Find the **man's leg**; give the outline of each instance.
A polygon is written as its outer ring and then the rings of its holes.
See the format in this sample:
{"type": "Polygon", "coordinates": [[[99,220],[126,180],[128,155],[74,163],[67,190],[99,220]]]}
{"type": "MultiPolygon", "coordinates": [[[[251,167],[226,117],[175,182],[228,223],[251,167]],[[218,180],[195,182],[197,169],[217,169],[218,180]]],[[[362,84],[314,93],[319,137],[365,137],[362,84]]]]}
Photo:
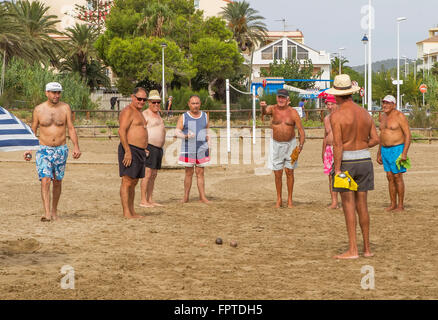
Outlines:
{"type": "Polygon", "coordinates": [[[337,209],[339,208],[338,199],[338,192],[334,192],[332,189],[332,175],[329,175],[329,189],[331,197],[332,202],[329,206],[330,209],[337,209]]]}
{"type": "Polygon", "coordinates": [[[57,220],[58,219],[57,212],[57,208],[61,193],[62,189],[62,180],[60,180],[54,179],[53,182],[52,199],[52,203],[51,216],[53,220],[57,220]]]}
{"type": "Polygon", "coordinates": [[[393,173],[391,172],[386,172],[387,177],[388,181],[389,193],[390,197],[391,205],[384,210],[389,211],[396,209],[396,190],[395,177],[393,173]]]}
{"type": "Polygon", "coordinates": [[[359,257],[358,254],[356,234],[356,215],[355,213],[356,209],[355,200],[355,196],[353,192],[349,191],[347,192],[341,192],[341,199],[345,218],[349,243],[349,247],[348,251],[340,255],[335,256],[334,258],[339,259],[355,259],[359,257]]]}
{"type": "Polygon", "coordinates": [[[146,193],[146,201],[154,206],[162,206],[162,205],[157,203],[152,200],[152,196],[154,187],[154,183],[157,176],[158,171],[159,170],[155,169],[146,168],[147,171],[150,171],[150,177],[148,181],[146,193]]]}
{"type": "Polygon", "coordinates": [[[369,233],[370,225],[370,221],[367,204],[367,191],[363,192],[355,192],[356,209],[358,213],[359,218],[359,222],[361,229],[363,237],[364,249],[364,256],[369,257],[373,256],[370,249],[369,233]]]}
{"type": "Polygon", "coordinates": [[[274,170],[275,179],[275,183],[276,187],[277,197],[276,208],[280,208],[282,205],[282,179],[283,169],[279,170],[274,170]]]}
{"type": "Polygon", "coordinates": [[[48,220],[52,219],[51,218],[50,207],[50,190],[51,178],[47,177],[43,177],[41,180],[41,193],[43,205],[45,213],[44,217],[48,220]]]}
{"type": "Polygon", "coordinates": [[[286,176],[287,180],[288,196],[288,208],[293,208],[293,203],[292,199],[294,182],[294,171],[293,169],[285,168],[286,176]]]}
{"type": "Polygon", "coordinates": [[[120,193],[121,201],[123,209],[123,213],[124,217],[129,218],[134,218],[143,217],[136,214],[133,208],[134,207],[133,203],[134,199],[132,192],[133,194],[133,191],[135,196],[135,187],[138,181],[138,179],[134,179],[128,176],[122,176],[122,180],[120,189],[120,193]]]}
{"type": "Polygon", "coordinates": [[[208,203],[209,202],[207,198],[206,199],[205,188],[204,169],[204,167],[196,167],[195,171],[196,171],[197,180],[197,184],[200,198],[200,202],[208,203]]]}
{"type": "Polygon", "coordinates": [[[404,199],[405,187],[403,177],[403,173],[399,173],[394,175],[395,179],[396,191],[396,193],[398,197],[398,204],[395,210],[398,211],[403,211],[404,209],[404,199]]]}
{"type": "Polygon", "coordinates": [[[157,175],[158,170],[157,169],[153,169],[146,167],[145,170],[145,178],[141,179],[141,199],[140,206],[145,207],[163,206],[160,204],[156,203],[152,201],[152,195],[154,186],[154,182],[157,175]]]}
{"type": "Polygon", "coordinates": [[[188,202],[189,200],[189,196],[192,183],[192,178],[194,171],[194,167],[186,167],[185,170],[184,189],[184,197],[182,201],[184,203],[188,202]]]}

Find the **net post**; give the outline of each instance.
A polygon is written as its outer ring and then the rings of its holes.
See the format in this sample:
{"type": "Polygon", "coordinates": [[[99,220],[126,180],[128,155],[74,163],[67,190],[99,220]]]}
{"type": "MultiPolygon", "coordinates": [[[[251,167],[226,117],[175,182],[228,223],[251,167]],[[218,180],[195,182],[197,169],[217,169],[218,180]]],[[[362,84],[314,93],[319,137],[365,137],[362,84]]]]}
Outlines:
{"type": "Polygon", "coordinates": [[[231,139],[230,134],[231,136],[230,119],[230,94],[229,79],[226,79],[226,107],[227,135],[227,152],[230,153],[231,151],[231,139]]]}

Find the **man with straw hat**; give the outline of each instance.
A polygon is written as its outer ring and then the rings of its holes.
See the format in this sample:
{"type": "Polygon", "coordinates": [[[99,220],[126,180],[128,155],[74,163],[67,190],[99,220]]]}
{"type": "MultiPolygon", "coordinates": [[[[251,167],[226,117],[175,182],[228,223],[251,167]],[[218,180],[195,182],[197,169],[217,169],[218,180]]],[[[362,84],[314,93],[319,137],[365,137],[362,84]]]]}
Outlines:
{"type": "MultiPolygon", "coordinates": [[[[333,87],[325,92],[335,96],[339,109],[331,115],[330,122],[333,133],[334,166],[333,175],[333,191],[340,192],[349,241],[349,248],[347,252],[333,257],[339,259],[355,259],[359,257],[356,236],[356,209],[358,214],[364,242],[364,257],[372,257],[369,239],[369,228],[370,224],[367,203],[367,190],[374,190],[374,179],[373,166],[369,149],[379,144],[379,139],[373,119],[366,110],[353,102],[352,95],[360,90],[359,86],[354,86],[349,76],[344,73],[335,77],[333,87]],[[347,180],[354,188],[337,187],[337,182],[347,180]]],[[[343,184],[339,182],[338,186],[343,184]]]]}
{"type": "Polygon", "coordinates": [[[154,183],[158,172],[161,168],[163,155],[163,147],[165,143],[166,132],[164,122],[160,114],[161,108],[160,109],[161,100],[160,93],[156,90],[151,90],[148,99],[148,108],[142,112],[147,124],[148,139],[147,154],[145,165],[145,177],[141,179],[141,199],[140,206],[148,208],[151,207],[162,206],[161,204],[157,203],[152,200],[152,195],[154,187],[154,183]]]}

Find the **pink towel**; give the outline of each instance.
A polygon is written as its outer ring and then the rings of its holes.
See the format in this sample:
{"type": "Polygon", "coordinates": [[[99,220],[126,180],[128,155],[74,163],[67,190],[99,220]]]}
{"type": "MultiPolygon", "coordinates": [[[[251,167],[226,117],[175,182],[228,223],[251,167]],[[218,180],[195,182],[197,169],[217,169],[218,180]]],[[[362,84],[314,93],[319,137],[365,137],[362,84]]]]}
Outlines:
{"type": "Polygon", "coordinates": [[[331,145],[327,145],[324,154],[324,174],[329,175],[332,169],[333,163],[334,161],[333,148],[331,145]]]}

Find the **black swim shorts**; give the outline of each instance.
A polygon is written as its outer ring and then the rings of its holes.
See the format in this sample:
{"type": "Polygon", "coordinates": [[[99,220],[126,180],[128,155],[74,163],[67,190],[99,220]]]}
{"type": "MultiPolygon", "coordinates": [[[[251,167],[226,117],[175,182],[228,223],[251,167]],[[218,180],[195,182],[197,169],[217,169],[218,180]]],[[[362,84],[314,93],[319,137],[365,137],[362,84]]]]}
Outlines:
{"type": "Polygon", "coordinates": [[[132,145],[129,145],[131,151],[132,157],[132,161],[130,166],[126,168],[123,162],[124,157],[125,153],[125,150],[120,142],[118,149],[119,173],[120,177],[124,176],[128,176],[134,179],[145,178],[145,168],[146,154],[145,149],[140,148],[132,145]]]}
{"type": "MultiPolygon", "coordinates": [[[[341,165],[341,171],[343,172],[348,171],[352,178],[357,183],[359,192],[374,190],[374,179],[373,164],[371,158],[365,158],[367,159],[347,160],[342,160],[341,165]]],[[[334,182],[334,177],[332,181],[333,192],[342,192],[351,191],[348,189],[340,188],[336,188],[333,186],[334,182]]],[[[332,178],[334,175],[334,170],[332,170],[332,178]]]]}
{"type": "Polygon", "coordinates": [[[149,151],[149,155],[147,156],[145,166],[151,169],[161,169],[163,154],[163,149],[150,144],[148,144],[147,149],[149,151]]]}

